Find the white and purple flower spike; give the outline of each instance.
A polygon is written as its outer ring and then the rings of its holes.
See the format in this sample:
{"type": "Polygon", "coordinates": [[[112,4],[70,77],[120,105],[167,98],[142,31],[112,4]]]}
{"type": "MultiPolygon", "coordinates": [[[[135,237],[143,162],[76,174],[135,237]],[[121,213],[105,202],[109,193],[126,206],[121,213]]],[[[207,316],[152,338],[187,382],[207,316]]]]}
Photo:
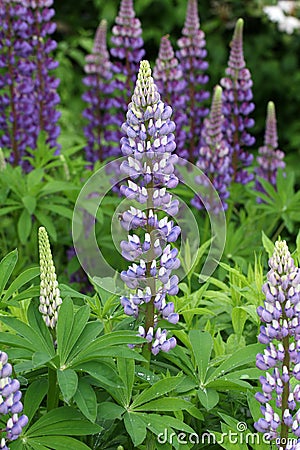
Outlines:
{"type": "Polygon", "coordinates": [[[171,119],[172,109],[161,101],[159,93],[151,75],[151,70],[148,61],[142,61],[140,67],[134,92],[122,129],[126,136],[121,139],[121,149],[126,159],[121,165],[121,171],[129,178],[126,184],[119,191],[129,199],[133,199],[141,205],[141,209],[132,207],[121,214],[121,225],[128,231],[140,229],[137,234],[130,234],[127,241],[121,241],[122,256],[130,261],[134,261],[129,268],[121,273],[121,277],[129,289],[134,289],[135,293],[120,299],[125,313],[137,318],[139,314],[143,314],[145,319],[144,326],[140,326],[139,334],[149,341],[149,349],[155,356],[160,350],[168,351],[176,345],[175,338],[166,339],[167,331],[154,330],[157,323],[156,316],[175,325],[180,318],[174,311],[174,303],[166,303],[166,294],[175,295],[178,290],[178,277],[171,272],[180,266],[177,249],[171,247],[170,242],[174,242],[180,234],[180,229],[166,214],[176,213],[178,209],[178,201],[173,199],[168,189],[177,185],[178,181],[174,171],[174,165],[177,161],[177,156],[173,153],[176,147],[174,135],[175,125],[171,119]],[[164,214],[162,218],[157,216],[164,214]]]}
{"type": "Polygon", "coordinates": [[[257,311],[260,318],[264,324],[260,329],[258,340],[267,346],[263,354],[258,354],[256,360],[257,367],[266,372],[266,376],[260,376],[262,392],[258,392],[254,397],[262,404],[261,408],[264,418],[259,419],[254,425],[257,430],[264,433],[268,433],[271,439],[276,439],[277,447],[287,450],[288,436],[292,433],[298,438],[300,434],[299,386],[294,387],[294,380],[300,380],[299,346],[300,338],[300,307],[300,271],[295,265],[285,241],[276,241],[273,255],[269,261],[270,270],[267,276],[267,280],[262,289],[266,297],[264,307],[260,306],[257,311]],[[270,403],[274,400],[278,409],[273,410],[270,403]]]}

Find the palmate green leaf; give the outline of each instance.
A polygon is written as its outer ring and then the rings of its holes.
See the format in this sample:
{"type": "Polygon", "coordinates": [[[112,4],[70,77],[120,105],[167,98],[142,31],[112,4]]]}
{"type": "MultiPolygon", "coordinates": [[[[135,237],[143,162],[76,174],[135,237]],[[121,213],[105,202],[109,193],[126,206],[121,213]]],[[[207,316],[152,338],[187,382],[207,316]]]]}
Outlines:
{"type": "Polygon", "coordinates": [[[28,195],[22,197],[22,201],[28,213],[31,215],[34,213],[36,207],[37,201],[36,203],[36,198],[32,196],[28,195]]]}
{"type": "Polygon", "coordinates": [[[148,402],[139,407],[135,407],[133,411],[174,411],[189,410],[193,405],[189,402],[185,400],[175,397],[164,397],[159,399],[148,402]]]}
{"type": "Polygon", "coordinates": [[[115,388],[119,387],[123,387],[123,383],[121,379],[113,368],[108,363],[99,361],[89,361],[72,367],[75,371],[86,372],[98,381],[103,385],[108,386],[115,388]]]}
{"type": "Polygon", "coordinates": [[[231,313],[232,321],[233,328],[235,333],[240,336],[243,332],[245,323],[247,319],[247,315],[246,311],[238,306],[237,306],[233,308],[231,313]]]}
{"type": "Polygon", "coordinates": [[[176,389],[183,381],[183,377],[171,377],[160,380],[144,391],[136,397],[130,407],[134,410],[137,407],[145,403],[162,396],[163,395],[176,389]]]}
{"type": "MultiPolygon", "coordinates": [[[[22,337],[31,344],[31,349],[34,351],[41,351],[45,353],[49,353],[51,356],[50,350],[47,343],[41,335],[37,331],[33,329],[28,325],[21,321],[13,317],[5,316],[0,316],[0,320],[6,325],[11,328],[22,337]]],[[[28,347],[25,341],[24,345],[28,348],[28,347]]]]}
{"type": "Polygon", "coordinates": [[[51,203],[53,204],[46,203],[48,204],[43,205],[43,208],[68,219],[72,220],[73,215],[73,211],[64,206],[55,204],[51,203]]]}
{"type": "Polygon", "coordinates": [[[189,333],[189,337],[193,353],[199,372],[200,381],[204,384],[207,370],[210,359],[213,346],[213,341],[211,336],[209,332],[203,332],[199,330],[191,330],[189,333]]]}
{"type": "Polygon", "coordinates": [[[119,375],[124,384],[124,404],[127,405],[129,404],[132,396],[132,391],[134,382],[135,372],[135,363],[133,359],[129,359],[119,358],[118,357],[117,364],[119,375]]]}
{"type": "Polygon", "coordinates": [[[215,405],[216,406],[219,401],[219,395],[217,391],[214,389],[206,388],[204,389],[198,389],[197,392],[198,397],[201,404],[208,410],[212,409],[215,405]]]}
{"type": "Polygon", "coordinates": [[[152,431],[155,434],[163,433],[166,428],[172,428],[176,430],[180,430],[189,433],[194,433],[194,431],[191,427],[180,420],[171,416],[167,415],[149,414],[143,413],[139,413],[139,417],[143,419],[148,429],[152,431]]]}
{"type": "Polygon", "coordinates": [[[39,297],[40,289],[40,287],[38,286],[33,286],[25,290],[18,294],[14,295],[13,299],[14,303],[16,301],[20,301],[26,299],[31,299],[35,297],[39,297]]]}
{"type": "Polygon", "coordinates": [[[2,293],[4,288],[14,269],[18,259],[18,253],[17,249],[15,249],[4,257],[1,261],[0,264],[0,297],[2,293]]]}
{"type": "Polygon", "coordinates": [[[27,283],[37,277],[40,273],[40,268],[38,267],[33,267],[28,269],[23,272],[13,281],[5,292],[3,297],[1,301],[5,302],[17,291],[27,283]]]}
{"type": "Polygon", "coordinates": [[[47,349],[46,355],[49,355],[50,359],[55,356],[55,352],[52,337],[49,329],[46,325],[38,308],[39,304],[39,299],[34,299],[30,304],[27,313],[27,318],[29,326],[38,333],[41,338],[44,342],[47,349]]]}
{"type": "Polygon", "coordinates": [[[238,350],[226,360],[217,368],[211,373],[207,381],[207,383],[214,380],[219,377],[232,370],[249,363],[254,363],[256,358],[256,354],[262,352],[264,348],[262,344],[252,344],[238,350]]]}
{"type": "Polygon", "coordinates": [[[24,414],[26,414],[29,420],[28,422],[30,423],[41,403],[47,392],[48,388],[48,381],[45,379],[39,379],[34,381],[27,387],[26,392],[24,398],[24,414]]]}
{"type": "Polygon", "coordinates": [[[103,429],[99,425],[90,423],[82,414],[72,407],[65,406],[51,410],[39,419],[27,430],[25,434],[27,438],[61,435],[80,436],[98,433],[103,429]]]}
{"type": "Polygon", "coordinates": [[[131,412],[127,412],[124,416],[124,424],[127,431],[130,436],[133,443],[135,447],[139,445],[145,440],[147,432],[146,428],[146,424],[144,422],[139,416],[138,414],[131,412]]]}
{"type": "Polygon", "coordinates": [[[74,396],[74,400],[80,410],[89,421],[95,422],[97,415],[97,400],[96,395],[94,390],[88,381],[84,378],[80,377],[78,380],[78,387],[76,392],[74,396]]]}
{"type": "Polygon", "coordinates": [[[67,369],[63,370],[59,369],[57,371],[57,375],[58,383],[64,399],[67,403],[74,396],[77,390],[78,382],[78,377],[76,373],[73,369],[67,369]]]}
{"type": "Polygon", "coordinates": [[[66,362],[67,365],[72,365],[72,362],[76,355],[77,356],[82,350],[82,348],[86,348],[89,344],[95,340],[98,335],[102,332],[103,328],[103,324],[97,321],[92,321],[94,322],[89,322],[82,331],[82,332],[78,340],[80,340],[80,345],[75,344],[72,349],[68,356],[68,358],[66,362]]]}
{"type": "Polygon", "coordinates": [[[31,342],[24,338],[20,336],[5,332],[0,332],[0,344],[2,344],[6,345],[10,347],[16,347],[22,349],[30,350],[31,354],[35,351],[33,350],[31,342]]]}
{"type": "Polygon", "coordinates": [[[250,384],[243,380],[233,379],[229,377],[219,378],[206,384],[206,388],[211,388],[222,391],[231,390],[245,391],[250,390],[253,388],[250,384]]]}
{"type": "Polygon", "coordinates": [[[51,194],[56,193],[60,193],[63,191],[79,190],[79,188],[75,185],[69,182],[59,181],[50,181],[45,185],[41,191],[41,197],[51,194]]]}
{"type": "Polygon", "coordinates": [[[126,410],[125,408],[114,403],[110,402],[104,402],[99,405],[97,417],[98,420],[113,420],[117,419],[121,420],[122,416],[126,410]]]}
{"type": "Polygon", "coordinates": [[[90,308],[86,305],[82,306],[74,315],[73,301],[68,297],[64,299],[64,300],[60,308],[57,325],[57,351],[60,356],[61,365],[65,364],[73,348],[77,343],[76,348],[78,352],[83,348],[79,338],[83,331],[88,321],[90,314],[90,308]]]}
{"type": "Polygon", "coordinates": [[[31,216],[28,211],[24,209],[21,214],[19,218],[17,226],[18,234],[20,240],[22,244],[25,244],[31,232],[32,226],[32,221],[31,216]]]}

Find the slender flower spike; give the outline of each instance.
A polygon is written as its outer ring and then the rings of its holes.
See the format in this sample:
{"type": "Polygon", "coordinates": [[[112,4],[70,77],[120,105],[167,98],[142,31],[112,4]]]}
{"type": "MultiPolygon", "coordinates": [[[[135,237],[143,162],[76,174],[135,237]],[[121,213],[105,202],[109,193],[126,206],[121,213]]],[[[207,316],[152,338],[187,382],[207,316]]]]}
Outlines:
{"type": "Polygon", "coordinates": [[[45,227],[39,227],[39,243],[40,265],[40,303],[39,310],[41,313],[47,327],[54,329],[56,325],[59,308],[62,302],[60,295],[60,291],[58,287],[58,283],[56,278],[55,267],[53,262],[49,239],[45,227]]]}
{"type": "MultiPolygon", "coordinates": [[[[198,176],[196,180],[202,186],[206,186],[206,178],[207,176],[220,196],[224,210],[227,206],[226,200],[229,195],[228,188],[231,180],[230,171],[230,152],[229,147],[223,136],[223,124],[224,118],[222,114],[222,87],[216,86],[214,93],[210,114],[208,118],[205,118],[202,133],[203,146],[200,147],[199,158],[196,165],[201,169],[206,177],[198,176]]],[[[218,214],[219,205],[211,204],[212,201],[208,194],[205,203],[206,207],[218,214]]],[[[199,209],[203,209],[203,204],[199,197],[195,196],[192,200],[192,204],[199,209]]],[[[201,196],[203,199],[203,192],[201,196]]]]}
{"type": "MultiPolygon", "coordinates": [[[[263,178],[270,182],[274,186],[276,186],[276,178],[278,169],[286,167],[283,159],[284,157],[284,153],[278,149],[278,142],[275,107],[273,102],[268,103],[267,111],[266,126],[265,130],[264,145],[258,149],[259,156],[256,158],[259,165],[256,171],[256,176],[263,178]]],[[[256,188],[258,191],[265,192],[258,179],[256,180],[256,188]]]]}
{"type": "Polygon", "coordinates": [[[244,169],[251,164],[253,159],[253,155],[248,153],[245,148],[254,144],[255,138],[249,134],[248,130],[254,126],[254,120],[249,117],[255,107],[252,101],[253,96],[252,91],[252,83],[250,71],[246,67],[243,52],[243,19],[239,19],[236,24],[232,41],[231,42],[231,48],[226,77],[221,79],[220,83],[223,88],[223,112],[225,117],[223,130],[226,134],[226,139],[230,145],[231,151],[232,165],[231,170],[234,182],[246,184],[254,177],[244,169]]]}
{"type": "Polygon", "coordinates": [[[262,392],[256,393],[256,399],[262,404],[261,409],[263,416],[254,425],[258,431],[269,434],[270,440],[276,439],[277,446],[283,450],[293,448],[288,446],[288,437],[290,433],[295,435],[297,440],[300,436],[300,416],[299,412],[300,392],[299,388],[300,372],[300,270],[296,268],[285,241],[276,241],[273,255],[269,261],[270,270],[267,276],[267,280],[262,289],[266,297],[264,307],[259,306],[257,311],[262,323],[258,340],[267,346],[263,354],[258,354],[256,360],[257,367],[266,373],[260,377],[262,392]]]}
{"type": "Polygon", "coordinates": [[[30,26],[31,34],[30,42],[33,50],[29,60],[32,67],[32,76],[34,80],[35,110],[35,139],[37,139],[40,132],[42,131],[46,132],[47,138],[47,143],[58,152],[61,146],[57,143],[57,139],[60,133],[60,127],[56,124],[61,114],[56,108],[60,100],[57,90],[60,80],[53,75],[53,70],[57,68],[59,64],[52,58],[52,52],[56,49],[57,45],[55,41],[51,37],[56,29],[56,25],[52,20],[55,14],[55,10],[51,7],[53,4],[53,0],[22,0],[22,2],[27,8],[28,22],[30,26]]]}
{"type": "Polygon", "coordinates": [[[84,110],[83,115],[89,122],[83,130],[88,142],[85,148],[86,158],[89,162],[103,161],[105,158],[119,154],[119,148],[112,143],[116,138],[120,139],[119,125],[116,121],[111,109],[115,107],[114,100],[110,95],[115,88],[115,83],[112,79],[112,69],[106,42],[107,24],[104,19],[98,27],[95,38],[92,53],[86,57],[86,64],[84,68],[87,75],[82,81],[89,89],[83,94],[83,100],[88,103],[88,107],[84,110]]]}
{"type": "Polygon", "coordinates": [[[187,98],[185,94],[186,82],[183,78],[183,72],[175,55],[170,41],[168,36],[164,36],[161,40],[160,45],[158,58],[157,58],[153,72],[153,76],[159,92],[162,97],[167,103],[172,105],[174,114],[174,121],[176,124],[176,138],[177,154],[184,159],[188,159],[188,151],[185,147],[186,143],[186,129],[188,124],[188,120],[186,112],[186,100],[187,98]]]}
{"type": "Polygon", "coordinates": [[[179,158],[173,153],[176,147],[174,136],[175,124],[171,120],[172,108],[163,103],[151,76],[151,70],[148,61],[141,61],[140,68],[132,100],[128,107],[127,120],[121,128],[127,136],[121,139],[122,153],[128,158],[121,164],[121,171],[129,177],[128,184],[121,187],[121,194],[145,206],[145,211],[133,207],[121,215],[121,225],[128,231],[139,229],[144,231],[142,238],[135,234],[130,234],[127,241],[121,243],[122,255],[133,264],[120,274],[129,289],[133,291],[130,295],[120,298],[125,313],[136,318],[144,314],[145,324],[139,328],[139,334],[148,340],[151,351],[155,356],[160,350],[168,351],[176,345],[175,338],[167,339],[167,331],[157,328],[159,317],[173,324],[177,323],[179,316],[174,310],[174,304],[166,301],[166,294],[175,295],[178,291],[178,277],[171,272],[179,267],[178,250],[169,244],[175,242],[180,233],[180,228],[165,216],[158,220],[158,211],[172,215],[178,212],[178,200],[173,200],[167,188],[175,188],[179,181],[174,174],[174,165],[179,158]]]}
{"type": "Polygon", "coordinates": [[[13,441],[17,439],[22,432],[22,428],[26,426],[28,422],[28,417],[25,415],[18,416],[23,410],[23,405],[21,401],[22,394],[20,390],[20,384],[18,380],[11,378],[12,374],[12,367],[10,363],[8,363],[8,355],[4,352],[0,350],[0,413],[2,417],[8,414],[12,414],[12,417],[8,418],[6,428],[6,438],[3,437],[0,442],[0,448],[8,450],[7,441],[13,441]]]}
{"type": "Polygon", "coordinates": [[[186,111],[188,116],[189,124],[189,133],[187,137],[187,146],[189,149],[189,161],[194,162],[198,155],[200,142],[201,133],[203,122],[203,118],[208,114],[209,110],[203,103],[209,98],[209,92],[204,89],[205,84],[207,83],[209,78],[205,71],[208,69],[208,63],[205,59],[207,55],[205,36],[204,32],[200,29],[200,25],[198,11],[198,4],[197,0],[188,0],[187,12],[184,27],[182,31],[182,36],[178,41],[179,50],[177,54],[178,59],[183,71],[184,78],[186,82],[187,107],[186,111]]]}
{"type": "Polygon", "coordinates": [[[28,23],[28,11],[25,4],[12,0],[4,0],[0,2],[0,20],[1,24],[0,35],[0,66],[1,70],[0,79],[0,146],[10,150],[10,161],[17,165],[20,161],[25,152],[27,147],[34,148],[34,133],[35,129],[32,118],[33,116],[35,103],[33,98],[34,86],[31,75],[32,69],[29,59],[33,50],[30,40],[31,34],[31,29],[28,23]]]}

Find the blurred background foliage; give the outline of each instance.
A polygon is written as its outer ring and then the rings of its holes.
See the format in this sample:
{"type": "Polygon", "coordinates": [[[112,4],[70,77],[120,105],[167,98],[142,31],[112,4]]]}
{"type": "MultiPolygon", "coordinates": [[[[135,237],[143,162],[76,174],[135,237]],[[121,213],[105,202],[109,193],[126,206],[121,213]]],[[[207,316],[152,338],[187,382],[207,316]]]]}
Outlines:
{"type": "MultiPolygon", "coordinates": [[[[256,148],[262,144],[267,101],[271,100],[275,102],[278,120],[279,146],[287,153],[287,162],[294,166],[299,181],[300,175],[300,167],[298,163],[300,152],[300,123],[298,119],[300,100],[300,32],[289,35],[279,31],[276,24],[269,21],[263,10],[263,6],[277,3],[271,0],[246,0],[242,2],[235,0],[200,0],[199,7],[201,26],[206,35],[211,90],[224,74],[234,25],[237,18],[241,17],[245,19],[244,40],[244,50],[247,66],[251,71],[254,84],[253,89],[256,108],[254,116],[256,121],[255,134],[257,138],[256,148]]],[[[58,24],[56,38],[59,44],[57,54],[60,64],[58,74],[61,79],[60,92],[62,100],[62,127],[65,131],[62,135],[63,145],[69,144],[83,143],[81,112],[83,108],[81,97],[83,90],[82,80],[85,55],[91,50],[95,31],[101,19],[105,18],[108,22],[108,46],[110,47],[111,30],[119,7],[119,0],[106,1],[102,0],[55,0],[56,18],[58,24]]],[[[187,1],[183,0],[134,0],[136,13],[142,23],[146,55],[153,65],[157,55],[160,39],[164,34],[169,34],[175,49],[184,21],[187,1]]]]}

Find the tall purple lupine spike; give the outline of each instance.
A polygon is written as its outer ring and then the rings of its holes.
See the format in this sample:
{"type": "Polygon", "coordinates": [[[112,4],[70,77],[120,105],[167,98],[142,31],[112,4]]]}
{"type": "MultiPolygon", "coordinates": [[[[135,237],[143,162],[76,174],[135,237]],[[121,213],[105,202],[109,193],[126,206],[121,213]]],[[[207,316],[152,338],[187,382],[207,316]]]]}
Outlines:
{"type": "Polygon", "coordinates": [[[235,182],[247,184],[254,176],[243,169],[249,166],[253,160],[253,155],[246,152],[245,147],[251,146],[255,143],[255,138],[249,134],[248,129],[254,127],[254,120],[248,117],[255,107],[252,101],[252,83],[250,71],[246,67],[243,52],[243,19],[238,19],[235,28],[233,38],[230,45],[231,47],[228,65],[226,72],[227,77],[222,78],[220,83],[223,88],[223,112],[225,117],[224,124],[224,131],[231,149],[232,164],[231,171],[235,182]]]}
{"type": "Polygon", "coordinates": [[[178,250],[170,246],[170,242],[175,242],[180,233],[180,228],[165,216],[159,220],[157,216],[159,210],[171,215],[176,214],[178,210],[178,200],[173,200],[171,194],[165,189],[174,187],[179,183],[174,173],[174,165],[179,158],[173,153],[176,147],[174,136],[175,124],[171,120],[172,108],[163,103],[152,78],[149,61],[141,61],[140,68],[132,100],[128,107],[127,120],[121,127],[126,136],[121,139],[122,153],[128,158],[121,164],[121,171],[129,177],[128,184],[121,187],[121,193],[130,199],[135,200],[140,204],[146,206],[145,210],[132,207],[121,215],[121,225],[128,231],[137,229],[144,230],[143,238],[135,234],[130,234],[127,241],[121,241],[122,256],[130,261],[137,261],[120,274],[128,288],[135,291],[127,297],[123,296],[121,302],[127,315],[137,317],[144,312],[145,317],[144,326],[139,326],[139,334],[149,341],[149,348],[155,356],[160,350],[168,351],[176,345],[175,337],[167,338],[167,331],[159,329],[156,316],[163,318],[175,325],[180,317],[174,311],[174,303],[166,303],[166,294],[175,295],[178,291],[178,277],[170,273],[179,267],[178,250]]]}
{"type": "Polygon", "coordinates": [[[112,144],[116,134],[120,138],[118,123],[116,124],[115,117],[111,110],[114,106],[114,99],[109,95],[114,91],[115,83],[112,79],[112,73],[110,60],[106,42],[107,24],[105,20],[102,20],[96,31],[92,53],[86,57],[86,63],[84,68],[87,75],[82,82],[89,88],[84,94],[82,98],[88,103],[88,107],[83,111],[83,115],[89,122],[84,129],[84,133],[88,141],[87,145],[85,149],[87,161],[94,163],[97,161],[103,161],[105,158],[119,154],[119,148],[112,144]]]}
{"type": "Polygon", "coordinates": [[[298,446],[290,446],[288,438],[292,432],[298,441],[300,434],[300,386],[298,382],[300,378],[300,271],[295,265],[285,241],[276,241],[273,255],[269,261],[270,270],[267,276],[267,280],[262,289],[266,297],[264,307],[260,306],[256,309],[263,325],[260,327],[259,342],[268,345],[263,354],[258,354],[256,360],[257,367],[267,373],[259,378],[263,392],[257,392],[256,399],[262,404],[261,411],[264,417],[259,419],[254,425],[258,431],[269,435],[270,440],[276,440],[277,447],[281,449],[296,449],[298,446]]]}
{"type": "Polygon", "coordinates": [[[198,155],[203,119],[208,114],[209,109],[203,105],[203,102],[209,98],[209,92],[204,90],[203,86],[208,82],[208,76],[205,72],[209,66],[205,59],[207,55],[205,36],[204,32],[200,28],[197,0],[188,0],[187,10],[185,24],[182,32],[182,36],[178,41],[178,45],[180,49],[177,53],[178,58],[183,71],[184,78],[187,84],[187,112],[189,123],[189,130],[187,138],[187,146],[189,149],[189,161],[194,162],[198,155]]]}
{"type": "Polygon", "coordinates": [[[33,50],[31,57],[29,60],[32,66],[34,82],[35,108],[35,139],[36,141],[41,131],[46,132],[47,138],[47,142],[49,146],[59,152],[61,146],[57,143],[57,139],[60,133],[60,128],[57,124],[61,114],[57,109],[60,98],[57,92],[57,88],[59,84],[59,79],[54,76],[52,71],[58,67],[58,62],[53,59],[52,52],[56,49],[57,43],[50,37],[56,31],[56,24],[52,21],[55,11],[51,7],[53,4],[53,0],[22,0],[22,2],[27,8],[28,19],[31,29],[31,43],[33,50]]]}
{"type": "Polygon", "coordinates": [[[157,86],[158,90],[162,97],[167,103],[172,105],[174,113],[174,121],[176,124],[176,138],[177,154],[184,159],[188,159],[188,151],[186,148],[186,129],[188,122],[186,111],[186,96],[184,92],[186,87],[186,82],[183,78],[183,73],[178,61],[174,54],[173,48],[168,36],[164,36],[161,40],[158,57],[153,71],[153,76],[157,86]]]}
{"type": "MultiPolygon", "coordinates": [[[[279,168],[284,168],[285,164],[283,160],[285,153],[278,149],[278,141],[275,106],[273,102],[268,102],[264,141],[264,145],[258,149],[258,154],[257,161],[259,166],[256,170],[256,176],[264,178],[274,186],[276,186],[276,182],[277,172],[279,168]]],[[[258,179],[256,179],[256,189],[264,193],[264,189],[258,179]]]]}
{"type": "Polygon", "coordinates": [[[8,418],[5,430],[6,432],[6,437],[1,438],[0,443],[0,448],[4,450],[8,450],[7,441],[13,441],[17,439],[22,432],[22,428],[26,426],[28,422],[28,418],[25,414],[19,415],[23,410],[23,405],[21,401],[22,395],[20,388],[20,382],[16,379],[12,378],[12,367],[10,363],[8,363],[8,355],[4,352],[0,350],[0,415],[5,415],[10,414],[13,416],[8,418]]]}
{"type": "MultiPolygon", "coordinates": [[[[204,124],[202,132],[202,138],[203,144],[200,148],[197,165],[209,179],[218,193],[222,202],[223,208],[227,210],[227,204],[225,200],[229,197],[228,188],[231,180],[230,171],[230,150],[228,144],[224,139],[222,130],[224,118],[222,114],[222,87],[216,86],[213,97],[211,109],[209,117],[204,119],[204,124]]],[[[219,205],[214,204],[210,204],[212,200],[206,197],[205,205],[217,214],[219,211],[219,205]]],[[[191,203],[199,209],[203,209],[203,203],[197,195],[192,199],[191,203]]],[[[195,180],[201,185],[205,185],[206,182],[201,175],[195,180]]]]}
{"type": "Polygon", "coordinates": [[[33,50],[30,40],[31,32],[26,5],[12,0],[3,0],[0,4],[0,20],[2,24],[0,31],[0,66],[1,70],[0,79],[0,146],[11,151],[10,162],[18,165],[28,146],[34,150],[35,146],[34,134],[35,128],[33,119],[34,109],[34,86],[32,78],[32,67],[29,60],[33,50]]]}

